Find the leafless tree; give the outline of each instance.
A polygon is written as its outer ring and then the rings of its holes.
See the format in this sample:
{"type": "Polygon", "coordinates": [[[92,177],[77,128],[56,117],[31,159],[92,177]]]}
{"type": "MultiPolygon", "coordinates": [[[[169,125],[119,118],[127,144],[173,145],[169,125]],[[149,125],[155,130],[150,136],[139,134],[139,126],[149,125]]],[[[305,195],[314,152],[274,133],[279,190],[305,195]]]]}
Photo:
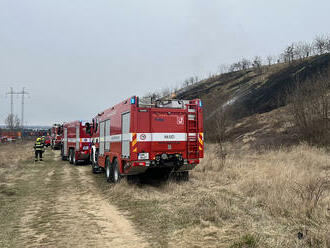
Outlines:
{"type": "Polygon", "coordinates": [[[268,66],[271,66],[272,65],[273,57],[274,56],[269,55],[268,57],[267,55],[267,59],[266,57],[268,64],[268,66]]]}
{"type": "Polygon", "coordinates": [[[314,46],[316,50],[318,53],[319,54],[324,54],[327,49],[328,39],[326,36],[317,36],[314,41],[314,46]]]}
{"type": "Polygon", "coordinates": [[[290,44],[292,45],[287,46],[285,50],[284,51],[283,56],[284,54],[284,62],[287,62],[285,63],[289,62],[289,63],[293,61],[294,59],[294,44],[290,44]]]}
{"type": "Polygon", "coordinates": [[[241,70],[245,70],[249,68],[250,68],[251,64],[252,64],[251,61],[245,58],[244,58],[240,61],[241,69],[241,70]]]}
{"type": "Polygon", "coordinates": [[[313,48],[312,44],[306,42],[302,44],[301,51],[303,55],[303,58],[307,58],[312,55],[313,49],[313,48]]]}
{"type": "Polygon", "coordinates": [[[293,48],[294,59],[298,60],[296,59],[303,59],[304,57],[304,53],[303,48],[304,44],[303,42],[299,42],[294,44],[293,43],[294,49],[293,48]]]}
{"type": "Polygon", "coordinates": [[[229,70],[230,72],[239,71],[241,67],[240,63],[234,63],[230,66],[229,70]]]}
{"type": "Polygon", "coordinates": [[[257,56],[255,56],[252,63],[253,68],[255,69],[257,73],[261,73],[262,60],[261,57],[257,56]]]}
{"type": "Polygon", "coordinates": [[[232,64],[229,69],[230,72],[238,71],[242,70],[246,70],[246,69],[250,68],[251,64],[252,64],[250,60],[244,58],[242,59],[241,60],[237,62],[232,64]]]}
{"type": "Polygon", "coordinates": [[[190,77],[185,80],[184,79],[183,86],[183,87],[187,87],[194,84],[198,82],[199,80],[198,76],[192,76],[190,77]]]}
{"type": "Polygon", "coordinates": [[[330,52],[330,39],[328,36],[326,46],[326,50],[329,54],[330,52]]]}
{"type": "Polygon", "coordinates": [[[12,129],[18,129],[20,126],[20,120],[17,115],[11,114],[9,114],[5,120],[5,125],[6,123],[7,128],[12,129]]]}

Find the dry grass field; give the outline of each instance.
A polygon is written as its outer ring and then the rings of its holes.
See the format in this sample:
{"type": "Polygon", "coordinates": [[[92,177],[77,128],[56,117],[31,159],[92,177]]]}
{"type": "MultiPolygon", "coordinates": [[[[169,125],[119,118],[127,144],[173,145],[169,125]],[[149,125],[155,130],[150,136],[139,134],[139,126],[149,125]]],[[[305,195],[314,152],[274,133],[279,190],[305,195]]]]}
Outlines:
{"type": "Polygon", "coordinates": [[[57,152],[47,151],[45,161],[41,164],[32,164],[32,143],[0,146],[0,247],[55,247],[69,245],[73,247],[109,247],[114,244],[118,247],[137,247],[141,245],[147,247],[227,247],[235,248],[262,247],[330,247],[330,156],[328,150],[302,145],[274,150],[261,150],[239,149],[227,146],[227,158],[223,162],[217,158],[215,145],[207,145],[205,157],[200,165],[193,171],[189,182],[177,182],[171,181],[159,183],[132,184],[123,179],[119,185],[106,184],[104,174],[92,174],[89,166],[72,166],[65,162],[59,160],[57,152]]]}
{"type": "Polygon", "coordinates": [[[128,210],[132,215],[135,222],[154,243],[154,247],[330,247],[330,157],[328,151],[302,144],[295,147],[275,150],[256,151],[248,150],[229,150],[225,163],[217,159],[214,145],[208,145],[205,158],[200,166],[192,173],[190,182],[186,183],[169,182],[162,185],[130,185],[125,182],[115,186],[104,184],[102,179],[98,183],[103,185],[104,193],[123,210],[128,210]]]}

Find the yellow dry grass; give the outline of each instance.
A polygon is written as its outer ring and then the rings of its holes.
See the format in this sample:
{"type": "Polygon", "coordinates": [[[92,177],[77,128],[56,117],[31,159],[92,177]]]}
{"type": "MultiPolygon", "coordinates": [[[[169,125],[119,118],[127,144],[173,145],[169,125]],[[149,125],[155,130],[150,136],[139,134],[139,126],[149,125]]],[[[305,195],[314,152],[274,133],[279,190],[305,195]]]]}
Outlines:
{"type": "Polygon", "coordinates": [[[159,187],[149,185],[139,186],[129,185],[125,182],[107,189],[112,197],[116,197],[118,205],[129,210],[138,224],[144,228],[150,236],[158,238],[159,247],[330,247],[330,156],[326,150],[302,144],[294,147],[272,150],[261,151],[227,149],[228,153],[224,167],[216,156],[215,145],[208,145],[205,157],[202,162],[191,174],[191,180],[187,183],[179,183],[171,182],[159,187]]]}
{"type": "Polygon", "coordinates": [[[29,159],[33,157],[33,142],[21,142],[17,141],[16,143],[0,144],[0,168],[9,168],[14,166],[18,164],[18,162],[24,160],[29,159]]]}
{"type": "MultiPolygon", "coordinates": [[[[206,148],[205,157],[200,164],[191,173],[191,181],[179,183],[171,181],[160,185],[150,184],[143,185],[135,184],[128,184],[124,179],[118,186],[106,183],[103,174],[93,175],[97,187],[104,198],[109,200],[111,204],[115,204],[126,214],[131,217],[138,231],[141,231],[154,247],[276,247],[280,248],[303,247],[330,247],[330,155],[326,149],[318,148],[303,144],[293,147],[274,150],[264,150],[238,149],[230,146],[226,146],[227,156],[224,162],[217,158],[215,145],[208,144],[206,148]]],[[[1,173],[1,170],[12,171],[25,163],[19,162],[33,157],[32,143],[0,146],[0,182],[8,185],[2,185],[3,189],[7,189],[11,180],[11,173],[1,173]]],[[[82,187],[86,181],[82,181],[77,184],[82,187]]],[[[28,173],[32,171],[28,169],[21,173],[28,173]]]]}
{"type": "Polygon", "coordinates": [[[193,173],[199,180],[216,181],[225,189],[234,194],[241,197],[245,212],[241,221],[249,224],[249,231],[263,238],[262,242],[274,248],[280,243],[279,247],[292,247],[298,243],[309,244],[313,247],[330,247],[330,156],[326,150],[309,146],[304,144],[294,147],[260,152],[239,150],[229,152],[224,168],[219,167],[219,162],[215,156],[214,146],[210,146],[202,165],[193,173]],[[301,231],[305,237],[298,241],[296,234],[301,231]]]}

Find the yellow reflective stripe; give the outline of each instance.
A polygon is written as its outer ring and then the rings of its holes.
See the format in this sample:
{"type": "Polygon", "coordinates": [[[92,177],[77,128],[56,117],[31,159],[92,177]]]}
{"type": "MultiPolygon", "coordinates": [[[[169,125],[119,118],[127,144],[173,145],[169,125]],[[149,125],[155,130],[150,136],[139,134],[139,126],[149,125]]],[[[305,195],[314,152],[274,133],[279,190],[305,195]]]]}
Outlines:
{"type": "Polygon", "coordinates": [[[131,145],[132,145],[133,152],[137,152],[137,145],[136,147],[137,141],[137,134],[136,133],[132,133],[132,141],[131,145]]]}
{"type": "Polygon", "coordinates": [[[132,146],[135,146],[137,142],[137,139],[136,139],[132,141],[132,146]]]}

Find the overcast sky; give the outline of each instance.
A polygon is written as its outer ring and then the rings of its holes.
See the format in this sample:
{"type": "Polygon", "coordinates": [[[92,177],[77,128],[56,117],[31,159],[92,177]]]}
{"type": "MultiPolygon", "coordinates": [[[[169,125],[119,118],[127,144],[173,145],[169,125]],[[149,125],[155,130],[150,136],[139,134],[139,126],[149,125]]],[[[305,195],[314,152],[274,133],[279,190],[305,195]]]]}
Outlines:
{"type": "MultiPolygon", "coordinates": [[[[27,125],[35,124],[50,125],[55,122],[79,119],[91,119],[95,114],[132,95],[142,95],[148,92],[177,85],[191,75],[204,76],[216,71],[219,65],[228,64],[244,57],[278,55],[285,46],[296,41],[312,41],[316,35],[329,33],[330,14],[330,2],[325,0],[278,0],[274,1],[254,0],[91,0],[0,0],[0,123],[4,123],[5,117],[10,113],[10,99],[6,94],[12,86],[16,92],[25,87],[31,94],[26,98],[25,117],[27,125]]],[[[14,114],[21,114],[20,98],[14,97],[14,114]]]]}

